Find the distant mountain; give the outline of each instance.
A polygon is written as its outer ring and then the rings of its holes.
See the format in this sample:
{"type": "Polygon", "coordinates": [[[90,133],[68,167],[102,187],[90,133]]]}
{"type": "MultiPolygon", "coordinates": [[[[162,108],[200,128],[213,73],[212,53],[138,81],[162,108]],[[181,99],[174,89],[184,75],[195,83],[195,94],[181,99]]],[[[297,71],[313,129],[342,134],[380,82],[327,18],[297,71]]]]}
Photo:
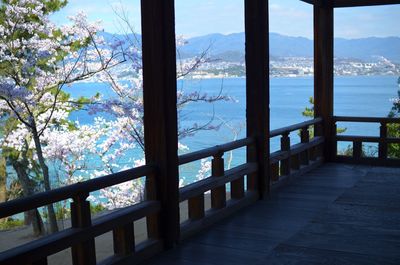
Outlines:
{"type": "MultiPolygon", "coordinates": [[[[384,38],[370,37],[371,38],[351,39],[335,38],[335,57],[344,58],[358,59],[366,61],[374,61],[377,57],[382,56],[394,62],[400,63],[400,37],[388,37],[384,38]]],[[[213,57],[229,61],[244,61],[245,37],[244,33],[236,33],[225,35],[216,33],[203,36],[195,37],[188,39],[188,43],[180,48],[180,54],[182,58],[187,58],[195,56],[208,49],[213,57]]],[[[270,33],[270,52],[272,57],[313,57],[313,41],[303,37],[295,37],[287,36],[276,33],[270,33]]],[[[106,33],[101,33],[105,39],[110,41],[115,38],[122,39],[123,36],[106,33]]],[[[136,35],[137,39],[141,39],[139,35],[136,35]]],[[[133,34],[128,37],[133,39],[133,34]]]]}

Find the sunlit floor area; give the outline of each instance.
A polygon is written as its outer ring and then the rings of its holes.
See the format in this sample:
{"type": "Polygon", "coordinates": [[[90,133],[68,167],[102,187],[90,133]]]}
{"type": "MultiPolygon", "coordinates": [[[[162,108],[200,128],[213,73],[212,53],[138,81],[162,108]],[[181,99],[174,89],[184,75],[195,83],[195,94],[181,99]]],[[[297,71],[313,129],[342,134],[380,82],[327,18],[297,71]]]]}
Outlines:
{"type": "Polygon", "coordinates": [[[175,249],[166,252],[150,260],[147,264],[183,264],[187,265],[228,264],[394,264],[400,264],[400,169],[328,163],[298,178],[289,184],[273,191],[270,198],[256,203],[214,226],[209,230],[183,242],[175,249]]]}

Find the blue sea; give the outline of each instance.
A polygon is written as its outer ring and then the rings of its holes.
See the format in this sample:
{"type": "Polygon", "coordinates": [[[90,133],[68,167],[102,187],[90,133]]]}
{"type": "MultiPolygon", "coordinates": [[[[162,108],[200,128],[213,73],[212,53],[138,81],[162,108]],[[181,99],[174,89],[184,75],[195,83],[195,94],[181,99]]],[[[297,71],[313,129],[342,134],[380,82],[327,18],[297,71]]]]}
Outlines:
{"type": "MultiPolygon", "coordinates": [[[[178,89],[188,93],[196,91],[210,95],[217,95],[221,93],[233,98],[229,101],[221,101],[213,104],[201,103],[191,103],[182,108],[179,115],[179,124],[182,128],[195,124],[202,125],[212,120],[213,124],[220,125],[219,130],[199,131],[195,136],[183,138],[179,141],[188,147],[190,151],[181,151],[184,153],[198,150],[245,137],[246,133],[245,128],[245,78],[226,78],[224,79],[187,79],[178,81],[178,89]]],[[[334,114],[340,116],[361,116],[384,117],[388,115],[399,88],[396,76],[358,76],[354,77],[335,77],[334,108],[334,114]]],[[[306,106],[310,107],[309,99],[313,94],[313,77],[296,77],[294,78],[271,78],[270,83],[270,124],[271,130],[310,119],[301,115],[306,106]]],[[[92,96],[99,92],[106,97],[115,97],[106,84],[96,83],[78,83],[68,89],[72,96],[92,96]]],[[[346,134],[357,135],[379,135],[379,124],[341,123],[337,126],[347,128],[346,134]]],[[[195,179],[200,162],[181,167],[181,174],[187,184],[195,179]]],[[[227,167],[242,163],[246,157],[243,149],[225,155],[227,167]]],[[[94,118],[85,112],[81,111],[71,114],[71,120],[77,120],[82,124],[90,124],[94,118]]],[[[279,149],[279,137],[271,139],[271,152],[279,149]]],[[[132,157],[138,158],[143,154],[139,151],[128,153],[125,161],[132,157]]],[[[292,143],[299,142],[297,133],[291,133],[292,143]]]]}

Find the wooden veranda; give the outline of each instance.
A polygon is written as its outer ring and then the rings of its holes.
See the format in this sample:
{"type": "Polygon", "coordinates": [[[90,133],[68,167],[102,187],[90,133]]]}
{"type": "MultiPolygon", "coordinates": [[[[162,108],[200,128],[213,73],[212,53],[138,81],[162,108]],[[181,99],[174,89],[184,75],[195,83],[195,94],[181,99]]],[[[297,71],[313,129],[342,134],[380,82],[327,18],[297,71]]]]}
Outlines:
{"type": "Polygon", "coordinates": [[[33,196],[0,204],[0,218],[9,216],[71,198],[72,227],[0,253],[0,264],[47,264],[49,256],[71,247],[73,265],[97,264],[95,237],[113,231],[113,254],[100,264],[134,264],[145,262],[152,264],[374,264],[400,264],[400,258],[400,173],[399,169],[376,166],[400,167],[400,160],[387,157],[388,144],[400,144],[400,139],[387,137],[387,124],[400,123],[398,118],[335,117],[333,107],[333,66],[334,8],[391,4],[400,4],[400,0],[303,0],[314,6],[314,84],[315,116],[313,120],[271,131],[269,127],[269,53],[268,0],[245,0],[246,66],[246,138],[178,157],[176,93],[176,58],[174,0],[142,0],[142,44],[143,60],[145,148],[146,165],[126,171],[37,194],[33,196]],[[146,176],[146,200],[135,205],[118,210],[97,218],[91,218],[88,198],[90,192],[146,176]],[[179,189],[178,166],[212,156],[212,176],[179,189]],[[380,125],[380,136],[372,137],[336,135],[336,122],[374,122],[380,125]],[[247,151],[247,163],[228,170],[224,169],[224,153],[244,146],[247,151]],[[147,240],[136,245],[133,222],[146,217],[147,229],[147,240]],[[353,141],[353,155],[344,157],[337,155],[337,141],[353,141]],[[363,157],[362,143],[379,143],[379,157],[363,157]],[[273,137],[281,137],[281,150],[271,153],[269,141],[273,137]],[[182,220],[179,209],[181,202],[188,203],[188,220],[182,220]],[[289,134],[300,130],[301,142],[292,146],[289,134]],[[205,195],[209,191],[211,198],[211,209],[205,209],[205,195]],[[314,135],[310,137],[310,127],[314,129],[314,135]],[[205,231],[199,237],[198,231],[205,231]],[[229,193],[226,187],[230,183],[229,193]]]}

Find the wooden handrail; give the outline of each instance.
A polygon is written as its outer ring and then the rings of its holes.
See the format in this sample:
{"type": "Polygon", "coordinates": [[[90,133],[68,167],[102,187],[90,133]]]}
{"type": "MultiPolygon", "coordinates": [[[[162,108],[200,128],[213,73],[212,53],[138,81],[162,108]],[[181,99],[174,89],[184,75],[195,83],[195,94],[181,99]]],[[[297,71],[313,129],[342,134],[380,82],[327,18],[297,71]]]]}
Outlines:
{"type": "Polygon", "coordinates": [[[400,118],[378,117],[363,117],[341,116],[335,116],[333,120],[335,127],[337,122],[347,122],[370,123],[377,123],[380,125],[379,130],[379,136],[370,136],[348,135],[335,135],[333,139],[335,142],[336,146],[339,141],[346,142],[352,142],[353,145],[352,150],[352,156],[339,155],[335,150],[335,160],[339,162],[374,165],[379,166],[399,166],[399,158],[388,158],[388,150],[389,144],[400,144],[400,138],[388,137],[388,124],[400,124],[400,118]],[[378,157],[373,157],[363,154],[363,143],[378,143],[378,157]]]}
{"type": "Polygon", "coordinates": [[[207,191],[225,184],[243,176],[249,174],[253,173],[257,171],[257,163],[248,163],[241,165],[226,171],[223,177],[217,177],[219,178],[213,177],[207,178],[188,185],[180,189],[180,202],[184,201],[192,197],[194,197],[207,191]]]}
{"type": "Polygon", "coordinates": [[[217,155],[229,151],[250,145],[254,143],[254,139],[252,138],[243,138],[245,139],[238,140],[231,142],[225,144],[219,145],[198,151],[186,154],[179,156],[179,165],[182,165],[208,157],[217,155]]]}
{"type": "Polygon", "coordinates": [[[357,122],[376,123],[400,123],[400,118],[379,117],[362,117],[344,116],[333,116],[334,122],[357,122]]]}
{"type": "Polygon", "coordinates": [[[147,165],[123,171],[109,175],[92,179],[78,183],[55,189],[45,192],[38,193],[31,196],[6,202],[0,204],[0,219],[6,217],[53,203],[76,197],[85,194],[128,181],[140,178],[141,177],[155,173],[155,167],[153,166],[147,165]]]}
{"type": "Polygon", "coordinates": [[[86,228],[69,228],[51,235],[51,236],[41,238],[32,242],[27,243],[18,247],[5,251],[0,254],[0,264],[24,264],[39,259],[44,256],[49,256],[74,245],[75,244],[95,237],[103,234],[117,227],[137,220],[148,215],[159,211],[161,206],[159,202],[155,201],[146,201],[125,208],[95,219],[92,225],[86,228]]]}
{"type": "Polygon", "coordinates": [[[400,143],[400,138],[382,138],[378,136],[364,136],[344,135],[339,135],[334,138],[338,141],[347,141],[351,142],[356,141],[361,142],[380,143],[400,143]]]}
{"type": "Polygon", "coordinates": [[[270,158],[270,164],[276,163],[282,160],[287,159],[291,156],[294,155],[299,154],[309,149],[324,143],[324,137],[320,136],[316,136],[318,137],[315,137],[307,143],[302,143],[296,144],[291,147],[290,151],[284,151],[282,150],[271,153],[270,158]]]}
{"type": "Polygon", "coordinates": [[[287,133],[301,129],[305,127],[322,123],[323,119],[319,117],[317,118],[299,123],[285,127],[273,130],[270,132],[270,136],[271,138],[274,137],[287,133]]]}
{"type": "MultiPolygon", "coordinates": [[[[71,228],[65,230],[6,251],[0,254],[0,263],[5,264],[25,263],[29,261],[46,261],[47,257],[71,246],[74,253],[84,258],[94,256],[94,237],[98,236],[112,230],[115,235],[125,234],[125,230],[132,234],[131,223],[136,220],[145,216],[157,216],[161,209],[162,202],[156,201],[156,197],[148,197],[148,200],[110,213],[104,216],[91,220],[90,214],[86,214],[90,206],[86,199],[90,192],[95,191],[145,176],[150,177],[148,183],[155,181],[157,167],[151,165],[147,165],[106,176],[36,194],[27,198],[23,198],[0,204],[0,218],[9,216],[56,202],[68,199],[74,199],[70,209],[75,209],[75,217],[88,216],[87,224],[77,224],[71,228]],[[87,252],[83,243],[92,243],[87,252]]],[[[255,141],[252,137],[235,141],[180,156],[179,161],[180,165],[199,160],[208,157],[213,157],[213,169],[212,176],[181,188],[179,192],[179,202],[188,201],[189,209],[189,223],[197,224],[192,230],[185,226],[186,232],[200,228],[199,222],[207,219],[210,223],[238,208],[253,202],[257,197],[248,184],[246,190],[244,182],[245,175],[249,178],[259,170],[257,163],[249,162],[225,171],[223,157],[224,153],[236,149],[253,145],[255,141]],[[211,190],[212,200],[212,209],[205,211],[204,206],[204,193],[211,190]],[[228,182],[231,186],[231,199],[226,202],[226,193],[225,186],[228,182]]],[[[301,143],[291,146],[289,140],[287,150],[271,154],[271,159],[275,162],[301,155],[324,142],[323,137],[317,136],[310,140],[308,133],[309,126],[315,125],[322,122],[321,118],[315,119],[272,131],[271,137],[282,135],[288,137],[290,132],[300,129],[303,136],[301,143]]],[[[123,253],[129,256],[136,253],[136,249],[126,250],[123,245],[118,249],[114,248],[114,254],[123,253]]],[[[159,240],[159,234],[155,232],[155,238],[151,236],[152,232],[148,230],[149,238],[159,240]]],[[[135,242],[127,238],[127,242],[135,242]]]]}

